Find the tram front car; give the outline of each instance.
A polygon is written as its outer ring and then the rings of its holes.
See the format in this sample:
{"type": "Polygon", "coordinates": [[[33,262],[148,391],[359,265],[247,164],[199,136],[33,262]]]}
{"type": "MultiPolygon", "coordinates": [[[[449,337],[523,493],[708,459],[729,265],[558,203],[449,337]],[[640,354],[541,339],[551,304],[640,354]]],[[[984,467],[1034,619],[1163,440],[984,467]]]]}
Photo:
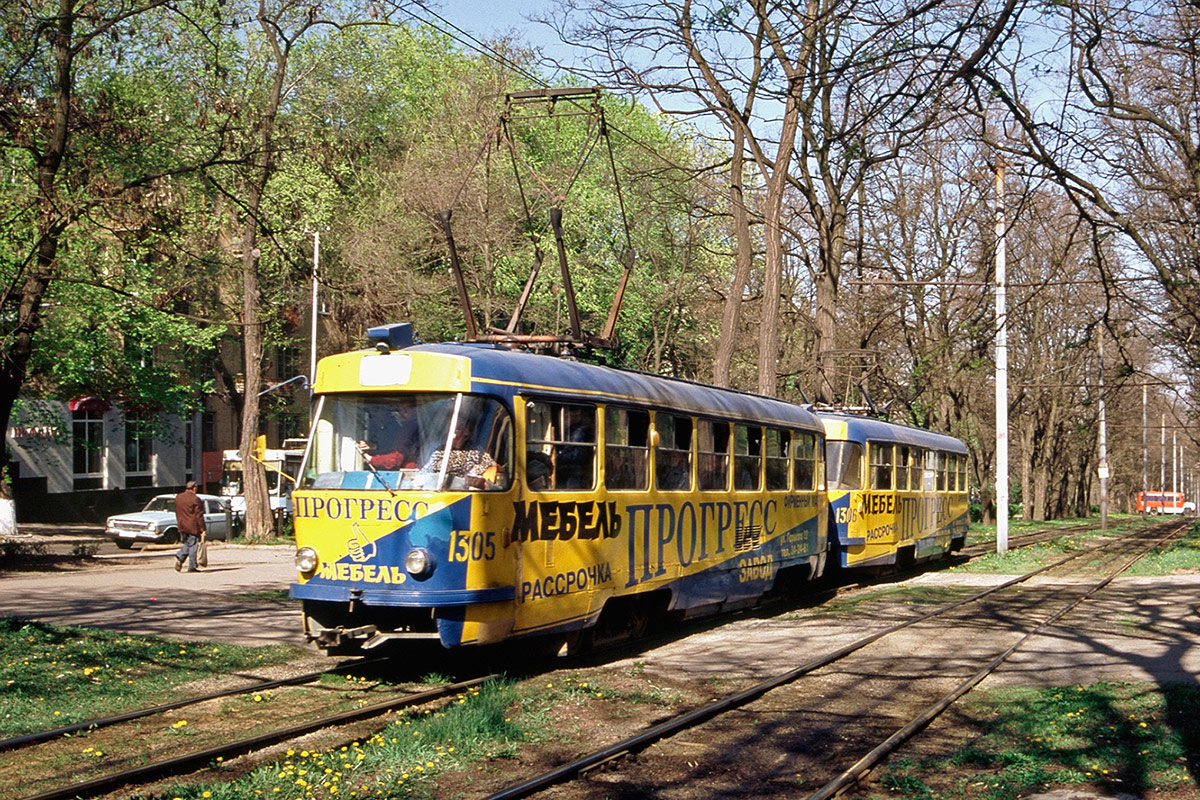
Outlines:
{"type": "Polygon", "coordinates": [[[439,639],[445,646],[500,641],[511,630],[515,572],[514,560],[502,558],[504,531],[495,529],[492,511],[503,507],[512,481],[512,420],[500,398],[470,392],[470,361],[462,356],[408,349],[393,353],[385,347],[322,358],[314,385],[316,398],[310,442],[293,499],[299,581],[291,586],[291,596],[302,601],[305,634],[330,654],[356,653],[394,638],[439,639]]]}
{"type": "Polygon", "coordinates": [[[516,637],[618,636],[661,614],[714,614],[750,603],[776,587],[821,575],[826,548],[823,428],[811,412],[775,399],[475,344],[416,345],[398,335],[376,349],[325,357],[316,371],[314,422],[293,501],[299,577],[290,594],[301,601],[306,636],[331,655],[354,654],[393,640],[430,639],[448,648],[490,644],[516,637]]]}

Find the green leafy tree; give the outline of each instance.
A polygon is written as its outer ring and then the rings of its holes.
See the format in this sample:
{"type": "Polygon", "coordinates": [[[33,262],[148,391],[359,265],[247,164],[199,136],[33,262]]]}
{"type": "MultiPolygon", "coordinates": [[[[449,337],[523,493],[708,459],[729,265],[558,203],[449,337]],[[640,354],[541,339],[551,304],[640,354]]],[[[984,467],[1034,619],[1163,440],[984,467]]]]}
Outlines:
{"type": "Polygon", "coordinates": [[[204,112],[192,91],[205,69],[189,56],[193,19],[205,15],[202,4],[191,9],[193,17],[178,15],[161,0],[130,3],[20,0],[0,9],[0,154],[4,167],[0,196],[5,210],[0,258],[3,292],[0,296],[0,426],[7,427],[16,400],[29,383],[34,390],[97,393],[136,407],[180,409],[195,398],[177,384],[191,364],[187,354],[208,347],[210,336],[182,315],[193,280],[170,242],[187,228],[189,215],[188,177],[220,156],[220,130],[199,123],[204,112]]]}

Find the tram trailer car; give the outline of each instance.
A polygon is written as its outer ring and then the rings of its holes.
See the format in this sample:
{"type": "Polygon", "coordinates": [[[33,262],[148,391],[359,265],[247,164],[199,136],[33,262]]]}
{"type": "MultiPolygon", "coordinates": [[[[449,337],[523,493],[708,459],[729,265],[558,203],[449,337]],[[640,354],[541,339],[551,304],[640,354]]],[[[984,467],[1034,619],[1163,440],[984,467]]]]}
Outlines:
{"type": "Polygon", "coordinates": [[[844,568],[869,568],[911,564],[945,556],[963,547],[969,524],[967,471],[967,448],[952,436],[870,418],[822,412],[818,414],[825,427],[830,536],[834,565],[844,568]]]}
{"type": "Polygon", "coordinates": [[[771,398],[479,344],[410,345],[407,325],[371,330],[378,348],[322,358],[315,379],[314,421],[293,504],[299,578],[289,591],[301,602],[306,636],[332,655],[360,652],[395,639],[436,639],[445,647],[488,644],[521,637],[587,641],[636,633],[656,615],[698,616],[752,604],[768,592],[819,576],[824,570],[828,536],[823,424],[810,410],[771,398]]]}

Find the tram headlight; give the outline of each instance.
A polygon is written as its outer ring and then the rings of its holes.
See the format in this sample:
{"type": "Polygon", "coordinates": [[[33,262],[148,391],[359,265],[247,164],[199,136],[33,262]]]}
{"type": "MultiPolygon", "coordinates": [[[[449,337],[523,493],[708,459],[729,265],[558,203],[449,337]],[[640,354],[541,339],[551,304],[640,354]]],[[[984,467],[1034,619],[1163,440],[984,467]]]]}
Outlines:
{"type": "Polygon", "coordinates": [[[300,573],[311,573],[315,571],[319,563],[318,553],[312,547],[302,547],[296,551],[294,562],[297,569],[300,573]]]}
{"type": "Polygon", "coordinates": [[[408,553],[405,559],[405,568],[407,572],[415,578],[422,579],[428,576],[433,570],[434,565],[433,560],[429,552],[422,548],[415,548],[408,553]]]}

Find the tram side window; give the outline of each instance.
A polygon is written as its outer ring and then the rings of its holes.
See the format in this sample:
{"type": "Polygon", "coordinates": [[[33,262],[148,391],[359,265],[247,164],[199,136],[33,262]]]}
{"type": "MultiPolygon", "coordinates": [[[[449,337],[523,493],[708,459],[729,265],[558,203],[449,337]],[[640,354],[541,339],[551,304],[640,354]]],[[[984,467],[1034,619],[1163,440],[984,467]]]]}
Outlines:
{"type": "Polygon", "coordinates": [[[526,404],[526,435],[527,445],[526,464],[527,478],[530,488],[549,490],[569,490],[590,489],[594,485],[596,444],[596,408],[589,406],[532,401],[526,404]]]}
{"type": "Polygon", "coordinates": [[[958,482],[958,492],[964,493],[968,491],[967,475],[967,464],[965,456],[959,455],[957,458],[958,482]]]}
{"type": "Polygon", "coordinates": [[[724,491],[728,489],[730,429],[729,423],[701,420],[698,427],[698,454],[697,459],[699,474],[699,488],[703,491],[724,491]]]}
{"type": "Polygon", "coordinates": [[[631,490],[644,491],[648,485],[649,463],[649,413],[642,411],[609,407],[605,411],[605,486],[611,490],[631,490]]]}
{"type": "Polygon", "coordinates": [[[894,447],[890,442],[886,444],[871,442],[869,448],[871,480],[870,485],[872,489],[883,490],[891,490],[893,486],[893,469],[894,447]]]}
{"type": "Polygon", "coordinates": [[[923,490],[927,492],[931,492],[935,491],[935,483],[937,456],[937,452],[930,450],[925,452],[924,468],[923,473],[923,490]]]}
{"type": "Polygon", "coordinates": [[[792,434],[790,431],[768,428],[765,433],[765,467],[766,487],[767,491],[782,491],[788,489],[789,461],[792,434]]]}
{"type": "Polygon", "coordinates": [[[656,455],[656,485],[660,490],[673,491],[690,491],[692,484],[691,468],[692,464],[692,447],[693,422],[691,418],[658,413],[655,414],[655,426],[658,436],[658,447],[656,455]]]}
{"type": "Polygon", "coordinates": [[[741,491],[756,491],[760,489],[762,452],[762,429],[756,426],[734,425],[734,465],[735,489],[741,491]]]}
{"type": "Polygon", "coordinates": [[[826,466],[829,489],[856,490],[862,488],[861,466],[863,454],[861,445],[855,442],[839,441],[832,441],[827,443],[826,452],[827,461],[826,466]]]}
{"type": "Polygon", "coordinates": [[[810,491],[814,489],[814,479],[817,473],[817,458],[816,437],[809,433],[796,433],[793,438],[794,442],[793,455],[793,491],[810,491]]]}
{"type": "Polygon", "coordinates": [[[895,489],[898,491],[907,491],[909,488],[909,478],[913,453],[911,447],[903,445],[896,445],[895,489]]]}
{"type": "Polygon", "coordinates": [[[918,448],[910,448],[910,459],[908,469],[908,486],[911,491],[921,491],[923,483],[923,468],[925,456],[925,452],[918,448]]]}
{"type": "Polygon", "coordinates": [[[948,463],[949,454],[940,451],[937,455],[937,483],[936,490],[940,492],[947,491],[948,463]]]}

